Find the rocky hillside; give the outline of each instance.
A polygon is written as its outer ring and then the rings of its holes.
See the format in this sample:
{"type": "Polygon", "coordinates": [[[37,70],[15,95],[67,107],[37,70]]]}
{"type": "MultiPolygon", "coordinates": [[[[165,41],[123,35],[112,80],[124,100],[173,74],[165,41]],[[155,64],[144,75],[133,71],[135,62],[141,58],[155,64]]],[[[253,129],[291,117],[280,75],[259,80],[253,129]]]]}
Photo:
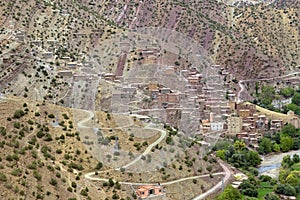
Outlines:
{"type": "Polygon", "coordinates": [[[90,193],[95,194],[96,187],[92,186],[88,187],[89,193],[84,186],[86,186],[81,172],[84,170],[90,170],[97,166],[97,161],[85,149],[79,138],[79,133],[73,124],[72,113],[67,109],[61,107],[30,102],[25,99],[7,99],[5,100],[1,99],[0,104],[0,142],[0,199],[78,199],[80,195],[88,197],[90,193]]]}
{"type": "Polygon", "coordinates": [[[299,1],[267,1],[240,7],[225,4],[214,0],[202,1],[158,1],[129,1],[125,2],[106,1],[96,2],[90,7],[97,7],[99,12],[107,19],[113,21],[121,27],[131,28],[135,28],[147,26],[158,26],[173,29],[184,33],[198,40],[200,44],[208,51],[215,62],[227,68],[235,75],[239,78],[250,77],[264,77],[282,74],[289,70],[293,70],[300,63],[299,54],[299,1]]]}
{"type": "MultiPolygon", "coordinates": [[[[254,77],[262,77],[278,75],[294,69],[300,63],[299,32],[299,1],[290,0],[286,1],[281,0],[267,1],[240,7],[215,0],[199,1],[163,1],[159,0],[151,1],[109,1],[105,0],[97,1],[83,0],[71,1],[54,1],[50,2],[34,0],[27,1],[15,0],[14,3],[6,1],[2,2],[0,6],[1,13],[0,22],[3,32],[11,29],[25,31],[26,41],[43,40],[44,51],[51,50],[52,46],[47,46],[46,40],[57,40],[55,56],[57,56],[53,63],[59,65],[63,62],[60,58],[68,56],[72,60],[84,59],[93,47],[95,41],[99,38],[107,38],[107,34],[115,33],[124,29],[131,29],[152,26],[169,28],[183,33],[197,40],[205,48],[216,63],[226,68],[239,79],[254,77]]],[[[13,49],[18,61],[27,56],[26,66],[37,64],[33,61],[39,56],[29,51],[33,44],[26,43],[13,47],[2,40],[1,54],[13,49]]]]}

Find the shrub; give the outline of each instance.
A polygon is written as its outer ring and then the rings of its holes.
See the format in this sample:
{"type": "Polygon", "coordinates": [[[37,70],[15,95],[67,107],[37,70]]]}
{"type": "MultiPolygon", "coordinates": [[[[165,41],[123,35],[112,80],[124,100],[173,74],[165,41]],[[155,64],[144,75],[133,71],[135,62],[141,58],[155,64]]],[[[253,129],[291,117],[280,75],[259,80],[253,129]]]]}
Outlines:
{"type": "Polygon", "coordinates": [[[73,190],[70,186],[69,188],[68,186],[67,191],[72,192],[73,192],[73,190]]]}
{"type": "Polygon", "coordinates": [[[17,109],[19,110],[16,110],[13,116],[13,118],[19,119],[20,118],[25,115],[25,112],[23,110],[17,109]]]}
{"type": "Polygon", "coordinates": [[[69,118],[67,114],[65,113],[61,115],[63,116],[65,120],[68,120],[69,118]]]}
{"type": "Polygon", "coordinates": [[[74,189],[75,188],[77,187],[77,184],[74,182],[72,182],[71,185],[74,189]]]}
{"type": "Polygon", "coordinates": [[[88,196],[88,191],[87,193],[86,189],[82,189],[80,193],[82,196],[88,196]]]}
{"type": "Polygon", "coordinates": [[[290,185],[288,184],[280,184],[275,187],[275,192],[279,194],[282,194],[290,196],[295,196],[296,194],[296,189],[290,185]]]}
{"type": "Polygon", "coordinates": [[[258,178],[263,182],[267,182],[271,181],[272,177],[266,175],[262,175],[258,178]]]}
{"type": "Polygon", "coordinates": [[[56,179],[52,178],[51,179],[49,183],[52,185],[55,186],[57,185],[57,183],[56,179]]]}
{"type": "Polygon", "coordinates": [[[61,149],[57,149],[56,152],[57,154],[61,154],[62,152],[62,150],[61,149]]]}
{"type": "Polygon", "coordinates": [[[42,178],[41,174],[39,174],[36,170],[32,173],[34,174],[34,178],[35,178],[40,181],[42,178]]]}
{"type": "Polygon", "coordinates": [[[112,199],[119,199],[119,197],[115,192],[112,197],[112,199]]]}
{"type": "Polygon", "coordinates": [[[264,199],[267,200],[280,200],[280,198],[278,197],[279,196],[273,193],[267,193],[269,194],[265,195],[264,199]]]}
{"type": "Polygon", "coordinates": [[[49,113],[48,118],[54,118],[56,117],[52,114],[50,114],[49,113]]]}
{"type": "Polygon", "coordinates": [[[242,189],[242,194],[252,197],[257,197],[258,195],[258,191],[256,189],[252,188],[247,188],[243,190],[242,189]]]}
{"type": "Polygon", "coordinates": [[[14,128],[19,129],[20,129],[21,125],[20,123],[16,122],[14,124],[14,128]]]}
{"type": "Polygon", "coordinates": [[[11,172],[11,175],[16,176],[21,176],[22,174],[22,173],[21,169],[17,169],[19,168],[15,169],[11,172]]]}
{"type": "Polygon", "coordinates": [[[103,166],[104,165],[100,162],[98,162],[95,168],[96,170],[100,170],[103,166]]]}
{"type": "Polygon", "coordinates": [[[6,128],[4,127],[0,127],[0,132],[2,136],[5,136],[6,134],[6,128]]]}
{"type": "Polygon", "coordinates": [[[0,181],[2,182],[6,182],[7,180],[7,178],[5,174],[1,173],[0,174],[0,181]]]}

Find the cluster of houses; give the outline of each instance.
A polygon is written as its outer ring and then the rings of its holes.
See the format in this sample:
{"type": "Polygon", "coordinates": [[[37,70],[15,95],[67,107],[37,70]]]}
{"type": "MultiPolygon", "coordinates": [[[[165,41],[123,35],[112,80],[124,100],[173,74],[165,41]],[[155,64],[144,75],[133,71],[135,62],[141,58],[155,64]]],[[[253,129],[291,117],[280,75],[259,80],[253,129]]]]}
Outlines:
{"type": "MultiPolygon", "coordinates": [[[[299,117],[298,119],[291,110],[288,114],[289,118],[281,119],[282,118],[275,119],[268,116],[257,113],[256,106],[248,103],[237,103],[235,92],[224,89],[224,76],[231,75],[219,66],[212,66],[200,73],[197,68],[181,69],[176,66],[164,66],[161,76],[147,82],[132,81],[117,88],[112,95],[112,99],[117,102],[111,102],[117,106],[110,111],[123,112],[132,112],[138,114],[146,115],[151,113],[140,112],[133,112],[139,109],[144,110],[156,109],[156,116],[163,122],[171,122],[174,116],[159,115],[159,108],[163,111],[172,111],[177,110],[183,116],[190,117],[190,121],[196,124],[197,128],[193,131],[203,134],[209,134],[210,132],[221,131],[231,136],[235,136],[245,140],[255,146],[262,135],[265,131],[276,132],[281,130],[285,123],[290,123],[297,128],[300,127],[299,117]],[[179,89],[159,82],[175,75],[185,81],[173,85],[182,84],[184,89],[179,89]],[[135,103],[138,99],[136,97],[137,91],[146,91],[146,95],[149,97],[145,103],[139,105],[135,103]],[[190,113],[194,113],[193,117],[190,113]],[[219,69],[222,69],[220,74],[219,69]]],[[[61,62],[62,70],[58,71],[58,75],[65,77],[71,78],[75,81],[80,79],[89,80],[99,78],[117,83],[124,82],[124,77],[120,76],[121,72],[94,74],[88,70],[93,69],[93,64],[87,61],[79,62],[73,62],[70,57],[62,57],[61,62]],[[80,73],[76,73],[77,69],[80,69],[80,73]]],[[[57,41],[51,40],[47,40],[43,45],[48,47],[46,52],[42,53],[43,59],[52,59],[54,50],[57,46],[57,41]]],[[[148,47],[140,50],[142,56],[150,59],[152,55],[157,58],[159,54],[159,49],[148,47]]],[[[292,100],[289,99],[285,101],[273,101],[274,106],[280,108],[292,100]]],[[[119,62],[118,69],[124,70],[125,62],[119,62]]],[[[31,41],[35,45],[41,47],[42,41],[31,41]]],[[[287,77],[293,80],[294,77],[287,77]]]]}
{"type": "MultiPolygon", "coordinates": [[[[298,117],[294,115],[293,111],[288,112],[287,117],[281,118],[271,117],[257,112],[256,105],[248,103],[237,103],[234,92],[229,92],[224,89],[223,75],[218,73],[212,73],[205,77],[198,72],[196,68],[192,68],[188,70],[181,70],[173,66],[166,66],[165,69],[170,77],[176,74],[185,80],[184,90],[179,90],[160,84],[157,79],[144,83],[133,82],[129,85],[124,85],[119,88],[117,92],[113,94],[113,99],[118,99],[118,103],[131,105],[131,102],[136,101],[135,95],[138,90],[142,90],[148,95],[147,104],[143,104],[143,106],[135,105],[137,107],[124,106],[127,108],[126,112],[137,111],[135,114],[150,115],[151,108],[158,113],[159,109],[168,111],[175,110],[181,112],[181,116],[186,116],[183,114],[188,113],[190,118],[190,113],[198,113],[193,116],[193,122],[197,122],[198,129],[196,131],[201,134],[208,134],[217,131],[223,132],[228,135],[240,138],[244,140],[249,144],[256,146],[260,137],[266,132],[279,132],[286,123],[290,123],[297,128],[300,127],[300,122],[298,117]],[[143,112],[139,113],[139,109],[144,110],[148,109],[148,113],[143,112]],[[227,98],[225,96],[227,92],[227,98]]],[[[109,81],[118,81],[119,79],[115,74],[111,73],[102,75],[103,78],[109,81]]],[[[168,122],[168,117],[164,116],[163,122],[168,122]]]]}

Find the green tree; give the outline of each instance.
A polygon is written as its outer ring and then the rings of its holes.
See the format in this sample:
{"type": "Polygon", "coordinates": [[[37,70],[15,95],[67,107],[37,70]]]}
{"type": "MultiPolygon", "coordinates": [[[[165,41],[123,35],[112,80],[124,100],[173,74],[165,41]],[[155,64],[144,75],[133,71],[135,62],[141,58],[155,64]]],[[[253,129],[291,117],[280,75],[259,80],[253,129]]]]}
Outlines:
{"type": "Polygon", "coordinates": [[[280,90],[280,94],[287,98],[290,97],[292,97],[293,96],[295,91],[294,90],[292,87],[286,87],[288,88],[284,88],[280,90]]]}
{"type": "Polygon", "coordinates": [[[109,186],[112,187],[114,186],[114,182],[112,178],[109,178],[109,186]]]}
{"type": "Polygon", "coordinates": [[[295,196],[296,194],[296,189],[290,185],[288,184],[279,184],[279,185],[275,187],[275,192],[279,194],[282,194],[290,196],[295,196]]]}
{"type": "Polygon", "coordinates": [[[300,106],[300,93],[296,92],[292,98],[292,103],[298,105],[296,106],[300,106]]]}
{"type": "Polygon", "coordinates": [[[2,182],[6,182],[7,180],[7,178],[5,174],[1,173],[0,174],[0,181],[2,182]]]}
{"type": "Polygon", "coordinates": [[[287,155],[283,157],[281,164],[284,168],[288,168],[294,164],[292,159],[291,159],[290,155],[287,155]]]}
{"type": "Polygon", "coordinates": [[[287,111],[291,110],[294,111],[295,114],[299,115],[300,113],[300,107],[297,105],[293,103],[291,104],[286,105],[285,110],[287,111]]]}
{"type": "Polygon", "coordinates": [[[284,184],[287,176],[289,175],[290,171],[291,170],[288,170],[281,168],[279,174],[278,179],[280,183],[284,184]]]}
{"type": "Polygon", "coordinates": [[[237,140],[238,141],[235,141],[234,145],[234,149],[237,151],[242,151],[246,146],[245,142],[237,140]]]}
{"type": "Polygon", "coordinates": [[[57,184],[57,180],[53,178],[52,177],[49,183],[54,186],[58,185],[57,184]]]}
{"type": "Polygon", "coordinates": [[[102,162],[98,162],[95,168],[96,170],[100,170],[103,166],[102,162]]]}
{"type": "Polygon", "coordinates": [[[257,189],[253,188],[255,187],[249,187],[251,188],[247,188],[243,190],[242,189],[242,194],[243,194],[250,197],[257,197],[258,196],[258,192],[257,189]]]}
{"type": "Polygon", "coordinates": [[[259,143],[259,145],[258,152],[261,154],[267,154],[272,152],[272,143],[270,139],[265,137],[264,138],[263,137],[259,143]]]}
{"type": "Polygon", "coordinates": [[[280,141],[282,152],[286,152],[292,149],[293,147],[293,139],[289,136],[281,136],[280,141]]]}
{"type": "Polygon", "coordinates": [[[295,127],[293,125],[289,124],[288,124],[284,126],[281,131],[282,134],[285,135],[293,137],[295,136],[297,131],[295,127]]]}
{"type": "Polygon", "coordinates": [[[262,182],[270,182],[272,179],[273,178],[267,175],[261,175],[260,177],[259,175],[259,180],[262,182]]]}
{"type": "Polygon", "coordinates": [[[82,189],[80,193],[82,196],[88,196],[88,191],[86,189],[82,189]]]}
{"type": "Polygon", "coordinates": [[[271,104],[273,100],[275,97],[275,92],[276,94],[274,87],[270,86],[263,86],[262,89],[262,91],[260,95],[260,98],[259,98],[262,104],[266,105],[264,106],[271,104]]]}
{"type": "Polygon", "coordinates": [[[280,198],[278,197],[279,196],[273,193],[267,193],[269,194],[265,195],[264,199],[267,200],[280,200],[280,198]]]}
{"type": "Polygon", "coordinates": [[[24,111],[19,109],[20,110],[16,110],[13,116],[14,118],[18,119],[25,115],[24,111]]]}
{"type": "Polygon", "coordinates": [[[300,178],[300,172],[294,171],[292,171],[286,178],[285,183],[289,184],[294,187],[296,187],[300,185],[300,181],[299,176],[300,178]]]}
{"type": "Polygon", "coordinates": [[[223,160],[225,160],[225,150],[219,150],[217,151],[216,152],[216,156],[222,159],[223,160]]]}
{"type": "Polygon", "coordinates": [[[274,147],[271,149],[275,152],[278,152],[276,153],[280,152],[280,145],[276,143],[272,146],[274,147]]]}
{"type": "Polygon", "coordinates": [[[217,200],[239,200],[243,197],[242,196],[239,191],[239,190],[230,185],[228,185],[224,190],[217,198],[217,200]]]}
{"type": "Polygon", "coordinates": [[[261,158],[260,158],[258,153],[255,151],[250,151],[248,152],[247,152],[246,156],[247,162],[251,165],[249,166],[253,166],[255,167],[261,164],[261,158]]]}
{"type": "Polygon", "coordinates": [[[74,189],[75,188],[77,187],[77,184],[74,182],[72,182],[71,185],[74,189]]]}
{"type": "Polygon", "coordinates": [[[293,161],[295,164],[300,162],[300,158],[298,154],[294,154],[293,157],[293,161]]]}

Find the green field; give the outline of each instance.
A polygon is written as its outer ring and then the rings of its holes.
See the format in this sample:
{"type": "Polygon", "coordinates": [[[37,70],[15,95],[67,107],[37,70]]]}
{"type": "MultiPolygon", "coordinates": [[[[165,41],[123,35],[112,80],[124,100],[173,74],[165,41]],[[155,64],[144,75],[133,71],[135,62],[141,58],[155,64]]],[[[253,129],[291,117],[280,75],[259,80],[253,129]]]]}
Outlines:
{"type": "Polygon", "coordinates": [[[266,182],[261,182],[260,186],[258,190],[258,199],[260,200],[264,200],[264,196],[269,193],[272,192],[273,192],[273,186],[269,185],[271,184],[266,182]]]}
{"type": "Polygon", "coordinates": [[[300,163],[296,163],[298,164],[294,164],[292,167],[292,169],[296,171],[300,171],[300,163]]]}

